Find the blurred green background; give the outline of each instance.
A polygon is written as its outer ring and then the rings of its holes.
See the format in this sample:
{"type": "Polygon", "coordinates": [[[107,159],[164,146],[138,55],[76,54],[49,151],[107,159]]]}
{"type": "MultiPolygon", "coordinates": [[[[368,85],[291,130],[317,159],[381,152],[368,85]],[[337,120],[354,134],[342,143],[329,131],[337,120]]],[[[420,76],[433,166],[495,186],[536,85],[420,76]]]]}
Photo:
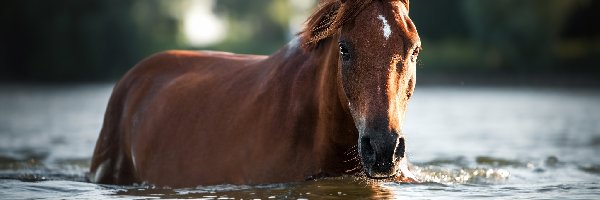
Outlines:
{"type": "MultiPolygon", "coordinates": [[[[314,0],[77,0],[2,0],[0,6],[0,82],[84,82],[115,81],[137,62],[152,53],[170,49],[207,49],[256,54],[271,54],[286,43],[299,31],[304,21],[316,4],[314,0]]],[[[477,83],[502,82],[541,82],[555,84],[569,84],[592,85],[598,83],[600,72],[600,1],[581,0],[412,0],[410,14],[420,33],[424,48],[418,69],[420,79],[426,83],[452,83],[470,80],[477,83]]]]}

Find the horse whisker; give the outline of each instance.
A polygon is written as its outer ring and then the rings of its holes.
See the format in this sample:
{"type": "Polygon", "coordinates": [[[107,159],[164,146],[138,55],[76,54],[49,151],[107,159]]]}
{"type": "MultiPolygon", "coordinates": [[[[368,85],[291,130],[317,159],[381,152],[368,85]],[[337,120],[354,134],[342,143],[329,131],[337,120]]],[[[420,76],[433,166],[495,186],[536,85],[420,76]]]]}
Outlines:
{"type": "Polygon", "coordinates": [[[347,160],[343,161],[343,162],[358,161],[359,159],[359,157],[355,157],[351,158],[347,160]]]}
{"type": "Polygon", "coordinates": [[[352,172],[357,170],[361,170],[362,169],[362,165],[357,165],[357,166],[351,169],[344,171],[347,173],[352,172]]]}
{"type": "Polygon", "coordinates": [[[358,151],[357,145],[355,145],[351,147],[344,153],[347,155],[349,155],[356,154],[358,151]]]}

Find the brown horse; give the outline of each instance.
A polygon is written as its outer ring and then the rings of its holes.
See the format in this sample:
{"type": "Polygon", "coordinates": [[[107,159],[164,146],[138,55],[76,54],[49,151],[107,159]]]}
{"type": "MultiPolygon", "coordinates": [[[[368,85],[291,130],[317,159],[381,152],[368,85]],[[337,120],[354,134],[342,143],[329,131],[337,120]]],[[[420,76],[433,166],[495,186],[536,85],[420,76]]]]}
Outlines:
{"type": "Polygon", "coordinates": [[[415,64],[421,44],[415,26],[408,16],[409,0],[328,0],[320,3],[316,12],[310,17],[304,30],[286,46],[271,56],[240,55],[218,52],[170,51],[154,55],[144,60],[126,74],[116,85],[110,100],[92,161],[90,177],[93,182],[115,184],[147,183],[175,187],[221,184],[253,184],[297,181],[326,176],[337,176],[345,174],[363,174],[372,178],[395,178],[400,181],[410,179],[405,153],[405,141],[401,130],[407,104],[415,86],[415,64]]]}

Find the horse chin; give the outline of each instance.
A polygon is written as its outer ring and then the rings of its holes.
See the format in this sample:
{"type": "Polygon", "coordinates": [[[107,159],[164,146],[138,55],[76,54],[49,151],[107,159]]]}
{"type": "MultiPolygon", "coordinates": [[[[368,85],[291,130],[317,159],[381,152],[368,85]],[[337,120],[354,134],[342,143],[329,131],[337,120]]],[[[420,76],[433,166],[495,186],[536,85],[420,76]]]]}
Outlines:
{"type": "Polygon", "coordinates": [[[402,158],[399,162],[395,163],[395,165],[388,171],[378,171],[373,169],[369,167],[364,170],[368,178],[374,179],[394,181],[398,182],[407,183],[418,183],[420,182],[416,177],[413,172],[409,170],[409,164],[406,158],[402,158]]]}
{"type": "Polygon", "coordinates": [[[389,174],[383,173],[373,172],[369,170],[367,173],[367,177],[371,178],[372,179],[387,179],[396,177],[396,175],[395,173],[389,174]]]}
{"type": "Polygon", "coordinates": [[[389,164],[383,164],[383,165],[375,163],[373,164],[369,164],[363,163],[364,165],[369,167],[365,167],[365,173],[368,178],[375,179],[388,179],[396,177],[400,169],[399,167],[399,163],[389,164]]]}

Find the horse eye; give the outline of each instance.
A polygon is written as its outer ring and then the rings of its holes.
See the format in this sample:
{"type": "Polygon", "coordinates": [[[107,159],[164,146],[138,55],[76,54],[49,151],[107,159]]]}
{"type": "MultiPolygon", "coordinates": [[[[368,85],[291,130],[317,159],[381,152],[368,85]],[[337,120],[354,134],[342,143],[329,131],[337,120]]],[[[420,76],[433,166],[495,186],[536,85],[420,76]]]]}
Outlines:
{"type": "Polygon", "coordinates": [[[412,55],[417,56],[420,52],[421,48],[420,47],[416,47],[418,48],[414,48],[416,49],[414,50],[412,55]]]}
{"type": "Polygon", "coordinates": [[[414,50],[413,51],[413,52],[411,56],[411,60],[412,62],[416,62],[421,49],[422,48],[418,47],[414,50]]]}
{"type": "Polygon", "coordinates": [[[350,59],[350,55],[349,50],[346,44],[342,42],[340,42],[339,45],[340,51],[340,55],[343,61],[349,61],[350,59]]]}

